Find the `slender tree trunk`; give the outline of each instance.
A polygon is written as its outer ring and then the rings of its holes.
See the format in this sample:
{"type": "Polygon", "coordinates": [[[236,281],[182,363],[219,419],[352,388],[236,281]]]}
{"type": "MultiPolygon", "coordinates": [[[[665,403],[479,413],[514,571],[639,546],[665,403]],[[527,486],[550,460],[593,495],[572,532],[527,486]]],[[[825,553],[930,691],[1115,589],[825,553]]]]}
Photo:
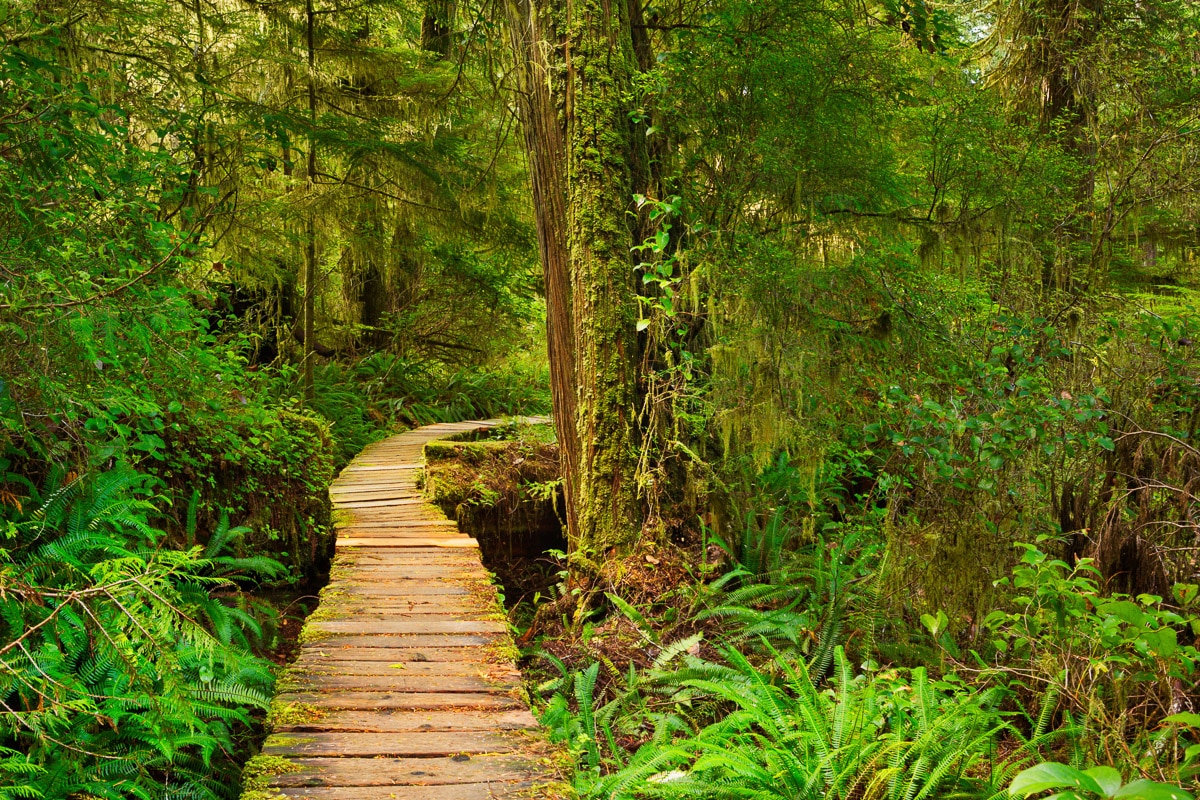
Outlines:
{"type": "Polygon", "coordinates": [[[549,9],[537,7],[535,0],[511,0],[506,4],[510,35],[515,56],[519,96],[518,102],[528,160],[547,307],[547,344],[551,377],[551,392],[564,486],[569,540],[575,541],[579,525],[576,510],[579,451],[576,421],[577,407],[566,206],[566,132],[555,106],[551,83],[550,59],[557,48],[551,42],[556,38],[549,33],[549,9]]]}
{"type": "Polygon", "coordinates": [[[636,65],[627,6],[623,0],[569,0],[568,9],[566,126],[567,130],[567,233],[570,252],[576,383],[579,401],[576,418],[580,450],[576,505],[578,524],[572,544],[586,555],[624,548],[636,540],[640,532],[636,479],[637,451],[635,420],[637,346],[635,332],[637,312],[633,282],[631,218],[632,196],[630,121],[626,102],[636,65]]]}
{"type": "Polygon", "coordinates": [[[311,402],[314,396],[315,299],[317,276],[315,214],[313,207],[314,183],[317,166],[316,139],[315,135],[317,102],[315,67],[315,14],[313,0],[306,0],[307,29],[306,34],[308,77],[307,83],[309,120],[311,128],[307,158],[306,186],[308,206],[305,230],[304,264],[303,325],[304,334],[303,353],[303,382],[305,399],[311,402]]]}

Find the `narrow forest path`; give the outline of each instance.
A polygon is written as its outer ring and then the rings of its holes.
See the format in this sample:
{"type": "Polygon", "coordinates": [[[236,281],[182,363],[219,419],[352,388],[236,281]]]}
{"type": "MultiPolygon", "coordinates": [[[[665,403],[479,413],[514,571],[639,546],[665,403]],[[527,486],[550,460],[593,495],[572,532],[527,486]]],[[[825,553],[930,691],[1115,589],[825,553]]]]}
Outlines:
{"type": "Polygon", "coordinates": [[[428,425],[369,446],[344,470],[330,488],[338,533],[336,556],[320,607],[305,624],[302,649],[289,674],[282,679],[272,715],[274,725],[260,758],[271,794],[316,800],[472,800],[527,794],[547,781],[534,719],[525,700],[503,612],[475,542],[424,497],[417,481],[423,469],[423,447],[430,441],[505,424],[503,420],[428,425]]]}

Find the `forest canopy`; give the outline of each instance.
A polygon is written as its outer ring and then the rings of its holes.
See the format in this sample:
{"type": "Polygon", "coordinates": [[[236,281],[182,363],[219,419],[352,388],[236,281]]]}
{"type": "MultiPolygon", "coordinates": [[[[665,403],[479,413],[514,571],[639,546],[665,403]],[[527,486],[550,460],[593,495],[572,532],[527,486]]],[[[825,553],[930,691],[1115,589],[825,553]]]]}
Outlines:
{"type": "Polygon", "coordinates": [[[431,484],[464,524],[535,501],[549,503],[554,544],[498,568],[534,709],[564,758],[562,792],[582,797],[935,798],[1113,797],[1179,800],[1200,781],[1200,314],[1200,8],[1187,0],[507,0],[498,4],[452,0],[16,0],[0,7],[0,798],[238,798],[299,622],[327,574],[334,536],[327,486],[363,446],[420,424],[553,412],[553,430],[509,444],[527,462],[481,459],[459,486],[431,484]]]}

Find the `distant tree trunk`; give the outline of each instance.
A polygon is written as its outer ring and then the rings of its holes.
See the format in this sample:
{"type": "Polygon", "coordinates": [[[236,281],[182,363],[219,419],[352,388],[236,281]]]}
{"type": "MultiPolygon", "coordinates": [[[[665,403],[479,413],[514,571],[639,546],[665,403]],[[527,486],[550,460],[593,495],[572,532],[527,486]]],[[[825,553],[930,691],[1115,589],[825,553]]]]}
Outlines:
{"type": "Polygon", "coordinates": [[[448,57],[451,49],[453,36],[453,22],[456,8],[455,0],[428,0],[424,5],[424,11],[422,22],[421,43],[423,49],[436,53],[443,58],[448,57]]]}
{"type": "Polygon", "coordinates": [[[528,160],[547,308],[547,344],[551,376],[551,392],[563,480],[568,531],[572,542],[579,526],[576,512],[579,447],[576,426],[577,405],[566,206],[566,131],[557,111],[551,85],[550,58],[562,49],[551,43],[556,37],[549,32],[550,9],[537,7],[534,0],[511,0],[506,4],[510,35],[516,62],[516,76],[519,94],[518,103],[528,160]]]}
{"type": "Polygon", "coordinates": [[[637,347],[635,329],[637,314],[633,280],[631,219],[632,197],[630,118],[626,101],[636,67],[628,9],[622,0],[571,0],[568,6],[566,62],[567,184],[567,226],[570,254],[578,407],[576,417],[580,451],[575,547],[587,554],[622,548],[636,541],[640,531],[637,485],[636,388],[637,347]]]}
{"type": "Polygon", "coordinates": [[[1090,135],[1097,108],[1093,78],[1089,74],[1093,52],[1103,34],[1106,23],[1105,0],[1012,0],[1005,8],[996,30],[1005,40],[1023,45],[1013,50],[1003,68],[1009,92],[1038,109],[1043,132],[1054,134],[1064,149],[1083,169],[1073,190],[1074,206],[1059,226],[1060,254],[1044,254],[1042,282],[1046,288],[1068,289],[1080,278],[1079,267],[1089,260],[1094,268],[1098,253],[1092,251],[1091,215],[1095,189],[1096,150],[1090,135]]]}
{"type": "Polygon", "coordinates": [[[309,120],[313,130],[308,144],[306,184],[309,205],[305,229],[304,262],[303,331],[304,338],[303,353],[303,383],[305,400],[312,402],[315,391],[314,376],[315,304],[317,269],[316,262],[316,236],[315,211],[312,207],[315,175],[317,167],[316,140],[315,134],[317,105],[315,67],[315,12],[312,0],[306,0],[306,38],[308,71],[307,82],[309,120]]]}

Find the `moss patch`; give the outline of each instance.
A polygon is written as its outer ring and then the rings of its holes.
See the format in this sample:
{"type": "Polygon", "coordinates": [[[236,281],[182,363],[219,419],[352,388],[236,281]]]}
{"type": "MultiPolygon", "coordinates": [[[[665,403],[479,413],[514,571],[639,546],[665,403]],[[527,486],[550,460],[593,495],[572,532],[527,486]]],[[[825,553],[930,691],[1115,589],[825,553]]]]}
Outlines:
{"type": "Polygon", "coordinates": [[[267,722],[270,727],[275,730],[282,728],[317,723],[324,716],[324,712],[314,706],[297,702],[282,703],[277,698],[272,704],[268,713],[267,722]]]}
{"type": "Polygon", "coordinates": [[[243,771],[243,792],[240,800],[277,800],[284,797],[283,793],[270,786],[271,780],[277,776],[302,771],[302,767],[283,757],[259,754],[247,763],[243,771]]]}

